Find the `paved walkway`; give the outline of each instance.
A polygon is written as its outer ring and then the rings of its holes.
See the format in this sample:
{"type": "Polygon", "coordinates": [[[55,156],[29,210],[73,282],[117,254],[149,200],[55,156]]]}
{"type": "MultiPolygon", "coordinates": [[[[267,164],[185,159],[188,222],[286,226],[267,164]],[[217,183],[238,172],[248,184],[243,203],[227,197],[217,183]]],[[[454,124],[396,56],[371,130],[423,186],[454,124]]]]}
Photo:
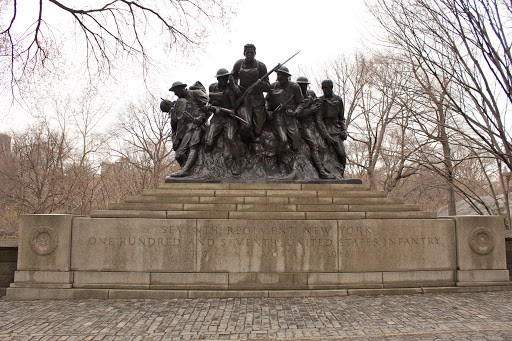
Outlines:
{"type": "Polygon", "coordinates": [[[20,301],[16,302],[0,300],[0,340],[248,340],[383,340],[473,340],[484,341],[512,340],[512,290],[502,292],[381,296],[275,299],[184,299],[162,300],[93,300],[71,301],[20,301]]]}

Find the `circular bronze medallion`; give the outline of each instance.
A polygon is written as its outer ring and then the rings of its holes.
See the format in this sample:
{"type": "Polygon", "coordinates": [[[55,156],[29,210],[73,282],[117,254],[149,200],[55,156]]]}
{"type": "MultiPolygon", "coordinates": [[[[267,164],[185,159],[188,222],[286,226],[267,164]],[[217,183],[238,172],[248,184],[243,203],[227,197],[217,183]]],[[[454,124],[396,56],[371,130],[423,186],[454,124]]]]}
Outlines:
{"type": "Polygon", "coordinates": [[[31,234],[30,241],[30,245],[33,251],[39,255],[46,255],[50,254],[55,251],[58,244],[58,237],[53,228],[45,226],[42,226],[35,229],[31,234]]]}
{"type": "Polygon", "coordinates": [[[486,255],[493,251],[495,246],[495,238],[492,232],[488,228],[482,227],[477,227],[472,230],[469,239],[469,243],[472,251],[480,255],[486,255]]]}

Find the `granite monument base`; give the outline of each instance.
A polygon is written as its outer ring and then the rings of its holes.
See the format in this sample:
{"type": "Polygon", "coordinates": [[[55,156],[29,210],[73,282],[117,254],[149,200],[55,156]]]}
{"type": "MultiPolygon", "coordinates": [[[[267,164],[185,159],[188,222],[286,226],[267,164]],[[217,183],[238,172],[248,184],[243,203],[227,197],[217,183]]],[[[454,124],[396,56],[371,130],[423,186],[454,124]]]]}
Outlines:
{"type": "Polygon", "coordinates": [[[352,183],[264,183],[258,184],[214,183],[188,183],[176,182],[148,190],[119,204],[111,204],[108,210],[93,211],[89,217],[66,215],[25,215],[21,221],[17,268],[14,281],[7,290],[7,300],[37,299],[249,297],[281,297],[430,292],[444,290],[470,290],[474,289],[497,290],[510,287],[505,254],[504,221],[498,216],[462,216],[438,218],[434,212],[421,212],[417,206],[405,204],[401,198],[388,198],[384,192],[370,191],[365,185],[352,183]]]}

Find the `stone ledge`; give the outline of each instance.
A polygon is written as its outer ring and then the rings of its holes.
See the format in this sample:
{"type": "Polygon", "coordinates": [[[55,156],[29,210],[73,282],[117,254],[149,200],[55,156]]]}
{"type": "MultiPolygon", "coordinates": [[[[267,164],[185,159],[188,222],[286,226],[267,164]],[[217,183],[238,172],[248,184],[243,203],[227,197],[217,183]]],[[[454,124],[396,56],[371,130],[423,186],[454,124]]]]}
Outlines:
{"type": "Polygon", "coordinates": [[[13,288],[35,288],[54,289],[70,289],[73,287],[72,284],[47,283],[42,283],[24,282],[14,282],[16,283],[11,283],[10,287],[13,288]]]}
{"type": "Polygon", "coordinates": [[[261,190],[269,189],[280,190],[301,190],[301,184],[289,183],[288,184],[282,183],[275,183],[271,184],[265,183],[246,183],[248,184],[240,183],[229,183],[229,189],[234,190],[248,189],[261,190]]]}
{"type": "Polygon", "coordinates": [[[123,289],[80,289],[76,288],[66,289],[38,288],[15,288],[11,287],[6,289],[6,300],[12,301],[35,300],[56,300],[79,299],[163,299],[186,298],[277,298],[355,296],[396,295],[455,293],[492,292],[512,290],[512,285],[508,285],[492,286],[458,287],[426,287],[404,288],[362,289],[306,290],[232,290],[228,291],[222,290],[145,290],[123,289]]]}
{"type": "Polygon", "coordinates": [[[209,189],[210,190],[192,189],[162,188],[156,189],[145,189],[141,191],[142,195],[148,195],[159,196],[168,197],[166,196],[175,197],[179,197],[190,196],[194,197],[203,196],[214,196],[217,190],[209,189]]]}
{"type": "Polygon", "coordinates": [[[228,211],[167,211],[167,219],[226,219],[230,216],[228,211]]]}
{"type": "Polygon", "coordinates": [[[179,299],[188,298],[188,291],[184,290],[123,290],[113,289],[108,291],[108,298],[113,299],[179,299]]]}
{"type": "Polygon", "coordinates": [[[298,210],[297,205],[287,204],[275,204],[271,205],[261,204],[237,204],[236,207],[236,211],[241,212],[267,212],[265,211],[274,212],[278,211],[283,212],[289,212],[304,211],[302,210],[298,210]]]}
{"type": "Polygon", "coordinates": [[[322,197],[345,198],[387,198],[387,192],[381,191],[366,191],[362,190],[346,191],[332,191],[318,190],[317,193],[318,197],[322,197]]]}
{"type": "MultiPolygon", "coordinates": [[[[199,197],[198,203],[205,204],[240,204],[244,203],[246,198],[242,196],[241,197],[235,196],[231,197],[199,197]]],[[[261,197],[256,197],[259,198],[261,197]]]]}
{"type": "Polygon", "coordinates": [[[144,203],[126,202],[128,203],[108,203],[108,210],[124,210],[145,211],[172,211],[183,210],[184,204],[182,203],[155,202],[144,203]]]}
{"type": "Polygon", "coordinates": [[[188,293],[188,298],[264,298],[268,297],[268,291],[264,290],[246,290],[242,291],[238,290],[216,291],[207,291],[189,290],[188,293]]]}
{"type": "Polygon", "coordinates": [[[331,199],[333,204],[352,205],[381,205],[394,204],[396,205],[404,203],[404,200],[397,200],[397,198],[379,197],[375,198],[371,197],[349,197],[351,198],[343,197],[335,197],[331,199]]]}
{"type": "Polygon", "coordinates": [[[347,212],[348,210],[348,205],[330,204],[331,205],[315,204],[305,204],[301,205],[297,205],[297,211],[314,212],[347,212]]]}
{"type": "Polygon", "coordinates": [[[417,211],[395,211],[393,212],[366,212],[366,219],[437,219],[437,212],[417,211]]]}
{"type": "Polygon", "coordinates": [[[265,220],[305,220],[305,212],[272,212],[268,211],[264,212],[259,212],[229,212],[229,219],[265,220]]]}
{"type": "Polygon", "coordinates": [[[200,189],[229,189],[230,185],[229,183],[207,183],[187,182],[176,182],[172,183],[162,183],[158,185],[158,189],[191,189],[195,190],[200,189]]]}
{"type": "Polygon", "coordinates": [[[507,291],[512,290],[512,284],[507,285],[488,286],[490,285],[475,286],[449,287],[433,287],[423,288],[423,293],[427,294],[432,293],[436,294],[439,293],[461,293],[484,292],[507,291]]]}
{"type": "Polygon", "coordinates": [[[301,189],[306,190],[315,190],[319,189],[321,190],[342,191],[351,191],[355,190],[364,191],[370,191],[370,187],[365,185],[359,184],[332,184],[318,183],[316,184],[303,184],[301,185],[301,189]]]}
{"type": "Polygon", "coordinates": [[[18,246],[18,239],[14,237],[12,238],[0,238],[0,248],[17,248],[18,246]]]}
{"type": "Polygon", "coordinates": [[[267,196],[266,190],[257,190],[245,189],[241,189],[239,190],[216,190],[214,194],[214,196],[218,197],[222,197],[226,196],[231,197],[231,196],[240,197],[240,196],[245,197],[263,197],[267,196]]]}
{"type": "Polygon", "coordinates": [[[349,204],[349,211],[364,211],[371,212],[369,211],[380,212],[401,212],[420,211],[420,207],[418,205],[404,204],[386,204],[374,203],[376,204],[365,205],[353,204],[349,204]]]}
{"type": "Polygon", "coordinates": [[[422,288],[384,288],[382,289],[348,289],[348,295],[364,296],[383,295],[402,295],[419,294],[423,293],[422,288]]]}
{"type": "Polygon", "coordinates": [[[338,290],[333,290],[277,290],[268,292],[268,298],[287,298],[308,297],[324,297],[345,296],[349,295],[347,290],[338,290]]]}
{"type": "Polygon", "coordinates": [[[243,201],[242,204],[250,204],[255,205],[253,204],[262,205],[286,205],[290,203],[290,198],[286,197],[243,197],[243,201]]]}
{"type": "Polygon", "coordinates": [[[73,283],[73,272],[69,271],[15,271],[14,278],[15,282],[38,283],[44,284],[51,283],[57,283],[61,284],[66,283],[73,283]]]}
{"type": "Polygon", "coordinates": [[[166,219],[166,211],[151,211],[129,210],[95,210],[90,212],[90,217],[93,218],[151,218],[166,219]]]}
{"type": "Polygon", "coordinates": [[[365,218],[365,212],[330,212],[327,211],[323,212],[306,212],[306,219],[309,220],[359,220],[365,218]]]}
{"type": "Polygon", "coordinates": [[[270,189],[266,191],[266,195],[269,197],[286,197],[307,198],[313,198],[317,197],[317,191],[315,190],[299,190],[295,191],[291,190],[270,190],[270,189]]]}
{"type": "Polygon", "coordinates": [[[324,186],[337,185],[362,185],[362,180],[358,179],[335,179],[331,180],[323,179],[299,180],[293,180],[267,179],[263,178],[259,179],[249,179],[241,177],[234,178],[224,181],[219,181],[219,179],[199,179],[186,177],[182,178],[173,178],[171,177],[166,179],[166,183],[159,186],[160,187],[168,186],[171,187],[178,185],[183,185],[187,186],[193,184],[198,187],[204,186],[212,188],[216,186],[224,186],[235,187],[238,185],[248,186],[246,185],[267,186],[277,186],[284,185],[282,186],[297,185],[306,185],[311,184],[324,186]]]}
{"type": "MultiPolygon", "coordinates": [[[[124,202],[129,203],[154,203],[163,201],[167,203],[176,203],[180,204],[187,203],[200,203],[200,196],[187,196],[183,197],[169,196],[143,195],[139,195],[137,196],[132,196],[125,199],[124,202]]],[[[213,198],[215,197],[201,197],[204,198],[213,198]]]]}

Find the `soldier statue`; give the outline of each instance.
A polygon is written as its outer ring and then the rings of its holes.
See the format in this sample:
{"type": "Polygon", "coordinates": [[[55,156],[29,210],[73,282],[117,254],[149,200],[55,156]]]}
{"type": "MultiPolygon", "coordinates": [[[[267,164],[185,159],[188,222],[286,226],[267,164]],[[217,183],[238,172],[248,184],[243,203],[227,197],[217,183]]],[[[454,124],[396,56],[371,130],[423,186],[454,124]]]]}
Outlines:
{"type": "Polygon", "coordinates": [[[215,114],[211,118],[209,127],[205,137],[205,151],[211,153],[221,133],[224,133],[225,140],[232,159],[231,172],[234,175],[239,175],[241,171],[241,157],[240,148],[236,139],[240,118],[235,115],[234,111],[235,101],[241,93],[239,86],[235,82],[230,72],[226,68],[221,68],[216,72],[217,83],[212,83],[209,87],[209,104],[206,108],[207,111],[215,114]]]}
{"type": "Polygon", "coordinates": [[[206,106],[208,98],[205,92],[199,88],[187,89],[187,84],[178,81],[173,83],[170,89],[179,98],[174,106],[171,110],[177,121],[173,131],[175,130],[175,137],[173,140],[173,148],[175,151],[175,157],[182,168],[177,172],[168,176],[170,177],[182,177],[189,176],[193,167],[198,159],[199,147],[202,139],[206,115],[201,109],[206,106]]]}
{"type": "Polygon", "coordinates": [[[323,95],[319,98],[322,103],[319,113],[318,128],[320,134],[328,144],[332,146],[338,160],[341,165],[341,176],[344,177],[344,173],[346,166],[346,154],[344,146],[344,142],[348,136],[346,128],[346,123],[344,115],[344,106],[342,98],[333,92],[333,84],[332,80],[323,80],[321,84],[323,95]]]}
{"type": "Polygon", "coordinates": [[[267,73],[267,69],[265,64],[255,59],[256,53],[256,47],[252,44],[246,44],[244,47],[244,54],[245,58],[237,61],[234,65],[232,72],[235,82],[239,84],[242,92],[248,91],[246,90],[257,82],[257,85],[250,90],[250,93],[245,95],[238,111],[239,116],[247,122],[241,124],[240,131],[242,138],[247,142],[253,141],[257,137],[261,135],[267,115],[265,107],[265,102],[263,92],[270,91],[270,85],[267,73]]]}
{"type": "Polygon", "coordinates": [[[319,112],[321,108],[321,102],[316,100],[316,95],[313,90],[308,89],[309,82],[306,77],[301,76],[297,78],[296,82],[300,87],[302,94],[304,97],[304,105],[302,110],[298,114],[299,130],[304,140],[309,147],[311,160],[320,178],[325,179],[335,179],[334,175],[328,173],[325,168],[319,154],[318,147],[318,143],[316,133],[316,127],[320,118],[319,112]]]}
{"type": "Polygon", "coordinates": [[[269,121],[278,143],[277,152],[278,167],[288,166],[286,171],[290,172],[293,165],[285,165],[283,157],[288,146],[293,152],[297,152],[300,146],[301,138],[298,128],[297,114],[302,111],[304,104],[303,96],[299,86],[295,83],[290,81],[291,74],[286,66],[282,66],[277,69],[277,81],[271,85],[271,89],[266,96],[267,108],[269,111],[269,121]]]}

